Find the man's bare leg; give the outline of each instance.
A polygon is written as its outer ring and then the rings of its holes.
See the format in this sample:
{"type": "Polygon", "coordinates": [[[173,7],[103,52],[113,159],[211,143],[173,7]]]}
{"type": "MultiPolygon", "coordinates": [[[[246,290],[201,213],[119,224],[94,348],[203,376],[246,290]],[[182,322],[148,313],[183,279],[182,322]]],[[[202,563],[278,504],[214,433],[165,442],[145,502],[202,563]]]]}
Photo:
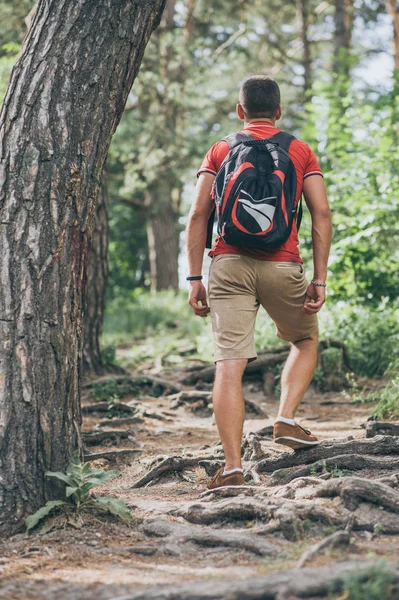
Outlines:
{"type": "Polygon", "coordinates": [[[213,392],[213,404],[216,422],[224,451],[226,464],[225,469],[241,468],[241,446],[245,413],[242,385],[242,379],[243,373],[247,364],[247,359],[234,359],[232,360],[224,360],[216,362],[216,374],[213,392]]]}
{"type": "Polygon", "coordinates": [[[310,383],[314,373],[317,362],[317,355],[318,337],[317,334],[311,337],[301,340],[292,344],[291,350],[283,370],[281,378],[281,397],[278,415],[290,419],[294,419],[296,411],[310,383]]]}

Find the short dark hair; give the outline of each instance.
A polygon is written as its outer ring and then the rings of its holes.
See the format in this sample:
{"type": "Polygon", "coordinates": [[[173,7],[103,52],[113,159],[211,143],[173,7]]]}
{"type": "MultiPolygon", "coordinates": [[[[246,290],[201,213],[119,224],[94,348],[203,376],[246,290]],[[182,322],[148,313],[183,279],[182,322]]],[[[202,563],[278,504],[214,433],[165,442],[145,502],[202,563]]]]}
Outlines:
{"type": "Polygon", "coordinates": [[[270,77],[259,75],[250,77],[242,84],[239,95],[239,101],[243,108],[246,118],[274,118],[276,114],[281,101],[280,89],[276,81],[270,77]]]}

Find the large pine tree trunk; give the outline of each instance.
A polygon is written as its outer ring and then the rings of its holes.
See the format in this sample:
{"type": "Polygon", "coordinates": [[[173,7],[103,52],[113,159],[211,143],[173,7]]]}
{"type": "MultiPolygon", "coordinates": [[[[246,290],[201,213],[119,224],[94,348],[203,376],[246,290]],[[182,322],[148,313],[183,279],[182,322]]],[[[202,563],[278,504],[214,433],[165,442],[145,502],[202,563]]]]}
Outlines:
{"type": "Polygon", "coordinates": [[[151,213],[148,220],[147,230],[149,250],[151,281],[151,290],[155,292],[171,288],[178,289],[178,265],[179,243],[179,236],[177,216],[172,206],[166,202],[157,207],[154,199],[154,209],[151,213]]]}
{"type": "Polygon", "coordinates": [[[102,359],[100,341],[104,317],[108,274],[108,255],[109,229],[107,203],[107,189],[104,180],[98,198],[95,221],[88,264],[87,277],[86,304],[84,316],[83,370],[85,375],[102,375],[105,369],[102,359]]]}
{"type": "Polygon", "coordinates": [[[72,452],[80,442],[79,375],[82,347],[82,311],[88,252],[100,179],[112,135],[118,123],[151,32],[158,23],[165,0],[40,0],[32,25],[12,74],[0,116],[0,337],[0,519],[4,525],[17,522],[27,513],[37,508],[54,492],[44,474],[46,470],[64,470],[72,452]]]}

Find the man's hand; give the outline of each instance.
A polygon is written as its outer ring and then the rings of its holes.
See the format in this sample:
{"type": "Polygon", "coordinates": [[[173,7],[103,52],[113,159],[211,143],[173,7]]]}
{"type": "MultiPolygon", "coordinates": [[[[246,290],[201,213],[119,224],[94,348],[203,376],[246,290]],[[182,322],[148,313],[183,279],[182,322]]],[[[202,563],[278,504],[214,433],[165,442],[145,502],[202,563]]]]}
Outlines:
{"type": "Polygon", "coordinates": [[[315,314],[319,312],[325,302],[326,298],[326,288],[321,286],[316,286],[311,283],[307,289],[306,295],[302,310],[307,314],[315,314]]]}
{"type": "Polygon", "coordinates": [[[189,297],[189,304],[192,308],[195,314],[201,317],[205,317],[209,314],[210,310],[207,301],[206,294],[206,290],[204,286],[201,281],[191,281],[191,287],[189,297]]]}

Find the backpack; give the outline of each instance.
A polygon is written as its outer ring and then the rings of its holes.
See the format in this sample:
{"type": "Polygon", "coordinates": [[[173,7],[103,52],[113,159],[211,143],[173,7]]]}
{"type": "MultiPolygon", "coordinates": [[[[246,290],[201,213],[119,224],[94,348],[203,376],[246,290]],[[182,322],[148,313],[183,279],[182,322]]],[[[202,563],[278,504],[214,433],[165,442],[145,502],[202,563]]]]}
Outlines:
{"type": "Polygon", "coordinates": [[[284,132],[279,132],[268,139],[254,140],[249,132],[230,134],[224,139],[229,145],[230,150],[223,162],[214,180],[212,191],[215,207],[209,219],[206,246],[212,248],[212,236],[215,211],[218,216],[218,234],[227,244],[249,249],[270,250],[280,247],[290,236],[294,217],[299,231],[302,214],[302,201],[296,207],[295,202],[297,182],[295,168],[288,153],[290,144],[296,137],[284,132]]]}

